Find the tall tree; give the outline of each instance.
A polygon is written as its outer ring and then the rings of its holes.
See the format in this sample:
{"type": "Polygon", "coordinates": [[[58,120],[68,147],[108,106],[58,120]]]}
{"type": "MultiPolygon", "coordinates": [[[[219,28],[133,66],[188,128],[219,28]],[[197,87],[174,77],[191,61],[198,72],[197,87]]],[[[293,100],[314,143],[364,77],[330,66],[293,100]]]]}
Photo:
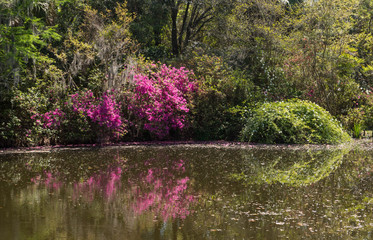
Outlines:
{"type": "Polygon", "coordinates": [[[226,31],[227,35],[224,48],[226,57],[234,67],[242,69],[250,74],[256,85],[262,87],[263,91],[269,92],[274,89],[280,89],[278,83],[283,81],[280,71],[279,66],[284,57],[284,49],[282,48],[284,39],[283,28],[281,22],[285,15],[287,5],[281,1],[275,0],[246,0],[237,2],[231,13],[227,19],[228,22],[226,31]]]}
{"type": "Polygon", "coordinates": [[[49,39],[59,39],[60,35],[56,33],[55,26],[47,26],[53,23],[48,21],[51,9],[55,7],[56,2],[52,1],[46,1],[26,0],[22,1],[15,0],[11,1],[0,1],[0,83],[1,87],[0,94],[2,99],[4,93],[8,92],[11,87],[16,86],[22,81],[20,80],[29,78],[36,79],[36,69],[35,65],[41,63],[50,62],[51,60],[47,55],[43,54],[41,50],[47,45],[49,39]],[[31,75],[27,74],[31,69],[31,75]]]}
{"type": "Polygon", "coordinates": [[[324,0],[320,0],[312,3],[306,2],[294,8],[287,21],[289,34],[286,40],[287,46],[284,46],[288,56],[283,65],[284,73],[287,80],[294,83],[298,89],[305,91],[307,98],[319,104],[335,115],[346,113],[347,109],[352,108],[353,100],[359,93],[359,86],[355,80],[356,71],[361,62],[354,45],[357,35],[353,33],[354,20],[359,4],[359,0],[338,0],[332,1],[324,0]]]}
{"type": "Polygon", "coordinates": [[[358,11],[354,17],[355,18],[354,25],[352,29],[352,32],[357,35],[356,41],[354,41],[353,47],[356,48],[358,57],[362,60],[362,62],[359,67],[356,76],[357,81],[364,90],[370,91],[373,86],[373,1],[369,0],[361,0],[359,4],[358,11]]]}
{"type": "Polygon", "coordinates": [[[78,79],[82,75],[86,84],[91,84],[88,82],[94,78],[99,78],[100,83],[98,87],[105,90],[117,87],[122,84],[121,71],[127,58],[135,52],[135,45],[131,37],[132,36],[129,30],[130,25],[133,20],[133,16],[128,12],[125,2],[117,5],[113,11],[109,10],[99,13],[99,11],[87,5],[82,13],[84,17],[81,24],[77,30],[69,29],[62,47],[56,50],[56,54],[61,62],[63,67],[68,84],[74,84],[74,79],[78,79]],[[92,74],[97,76],[88,76],[92,74]]]}
{"type": "Polygon", "coordinates": [[[176,56],[178,56],[184,52],[191,42],[199,39],[200,35],[207,23],[211,21],[213,17],[213,1],[203,0],[163,0],[166,1],[171,11],[171,37],[172,53],[176,56]]]}
{"type": "Polygon", "coordinates": [[[131,24],[131,31],[135,40],[141,45],[142,52],[145,56],[155,60],[161,59],[169,55],[167,51],[168,47],[166,43],[162,38],[164,30],[168,26],[170,18],[170,10],[165,1],[155,0],[128,0],[128,10],[136,16],[134,20],[131,24]]]}

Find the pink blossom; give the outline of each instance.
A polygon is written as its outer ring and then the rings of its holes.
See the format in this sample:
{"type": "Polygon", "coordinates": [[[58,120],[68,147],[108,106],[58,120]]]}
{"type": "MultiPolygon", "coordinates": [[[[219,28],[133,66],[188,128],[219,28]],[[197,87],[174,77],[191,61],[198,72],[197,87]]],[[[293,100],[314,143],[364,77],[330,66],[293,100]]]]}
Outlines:
{"type": "Polygon", "coordinates": [[[134,76],[135,84],[134,93],[128,106],[128,110],[134,113],[140,120],[145,120],[144,129],[156,134],[160,139],[168,135],[171,128],[178,129],[182,129],[185,125],[185,117],[189,110],[188,104],[190,101],[189,94],[197,89],[195,84],[189,77],[193,74],[184,68],[171,68],[163,64],[157,72],[152,72],[148,75],[139,74],[134,76]]]}

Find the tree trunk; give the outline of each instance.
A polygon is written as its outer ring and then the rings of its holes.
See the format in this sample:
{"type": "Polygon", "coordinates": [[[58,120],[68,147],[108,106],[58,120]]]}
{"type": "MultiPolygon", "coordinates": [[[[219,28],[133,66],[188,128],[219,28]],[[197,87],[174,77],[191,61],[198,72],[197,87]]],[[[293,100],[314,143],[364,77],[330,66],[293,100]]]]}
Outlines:
{"type": "Polygon", "coordinates": [[[183,20],[182,26],[179,34],[178,45],[179,43],[179,50],[182,54],[183,50],[183,44],[182,46],[183,37],[185,30],[188,14],[189,11],[190,1],[188,1],[187,4],[184,15],[183,20]]]}
{"type": "Polygon", "coordinates": [[[177,3],[176,5],[174,1],[173,3],[173,5],[171,8],[172,29],[172,34],[171,38],[172,42],[172,52],[174,56],[178,57],[179,55],[179,50],[177,32],[177,22],[178,8],[177,3]]]}

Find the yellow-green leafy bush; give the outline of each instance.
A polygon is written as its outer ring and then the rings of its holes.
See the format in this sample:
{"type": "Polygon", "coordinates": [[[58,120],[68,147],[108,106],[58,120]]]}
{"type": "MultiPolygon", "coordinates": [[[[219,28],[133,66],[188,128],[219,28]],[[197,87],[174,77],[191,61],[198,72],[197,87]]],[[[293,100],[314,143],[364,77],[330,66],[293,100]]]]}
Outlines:
{"type": "Polygon", "coordinates": [[[349,135],[343,131],[340,124],[331,114],[321,107],[314,103],[307,101],[293,100],[279,102],[265,103],[255,110],[251,117],[249,117],[241,133],[241,140],[262,143],[294,143],[337,144],[351,140],[349,135]]]}

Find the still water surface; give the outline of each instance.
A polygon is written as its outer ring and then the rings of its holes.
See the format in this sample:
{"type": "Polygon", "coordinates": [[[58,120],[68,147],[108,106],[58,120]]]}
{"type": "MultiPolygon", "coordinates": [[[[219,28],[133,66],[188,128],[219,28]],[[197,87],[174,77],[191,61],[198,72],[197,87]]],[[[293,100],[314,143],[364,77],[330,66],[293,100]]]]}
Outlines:
{"type": "Polygon", "coordinates": [[[293,150],[185,146],[149,147],[129,147],[82,150],[67,150],[49,153],[0,154],[0,239],[83,239],[173,239],[177,240],[194,239],[373,239],[373,151],[365,150],[336,149],[332,150],[323,149],[293,150]]]}

